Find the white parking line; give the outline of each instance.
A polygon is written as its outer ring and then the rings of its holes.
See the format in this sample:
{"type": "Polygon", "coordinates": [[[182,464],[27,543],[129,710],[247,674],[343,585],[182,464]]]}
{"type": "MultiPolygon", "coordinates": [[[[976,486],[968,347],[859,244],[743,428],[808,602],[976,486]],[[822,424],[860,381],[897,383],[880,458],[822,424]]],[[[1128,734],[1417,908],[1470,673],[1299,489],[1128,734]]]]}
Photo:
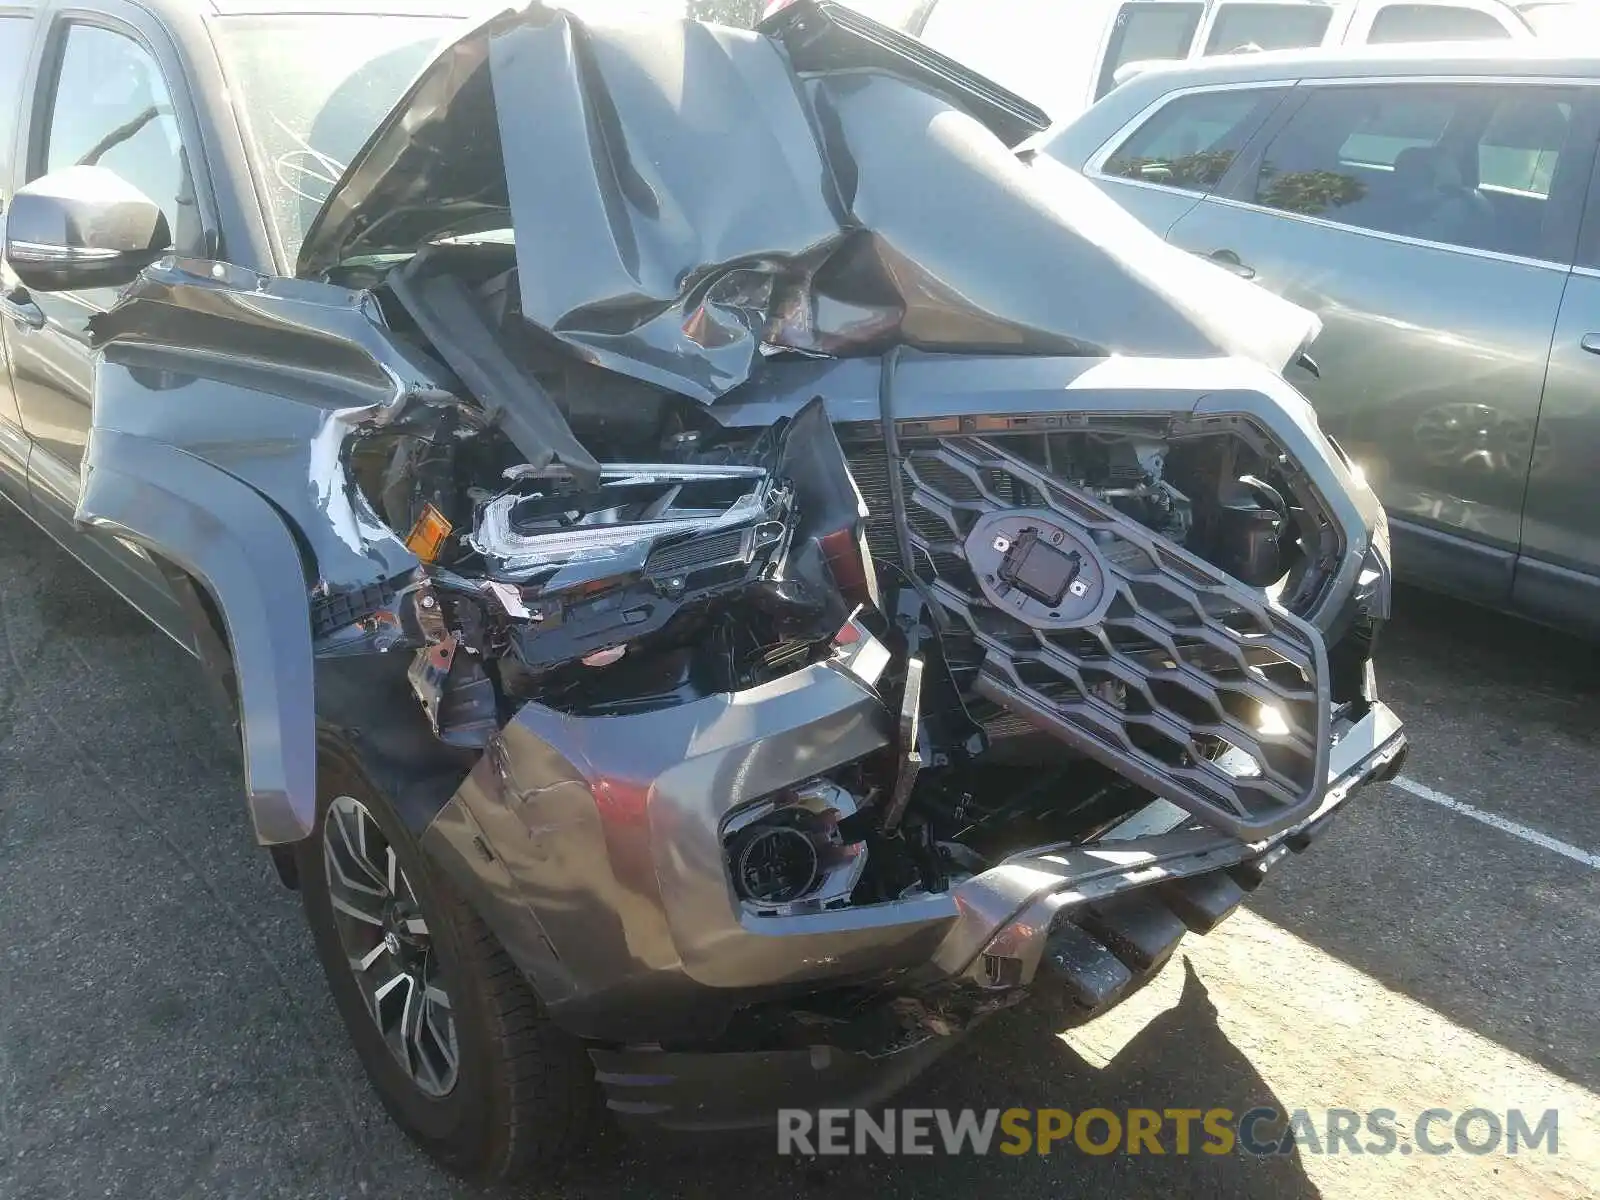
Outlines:
{"type": "Polygon", "coordinates": [[[1600,854],[1591,853],[1526,826],[1480,809],[1401,775],[1393,780],[1394,785],[1414,796],[1431,802],[1594,869],[1600,870],[1600,854]]]}

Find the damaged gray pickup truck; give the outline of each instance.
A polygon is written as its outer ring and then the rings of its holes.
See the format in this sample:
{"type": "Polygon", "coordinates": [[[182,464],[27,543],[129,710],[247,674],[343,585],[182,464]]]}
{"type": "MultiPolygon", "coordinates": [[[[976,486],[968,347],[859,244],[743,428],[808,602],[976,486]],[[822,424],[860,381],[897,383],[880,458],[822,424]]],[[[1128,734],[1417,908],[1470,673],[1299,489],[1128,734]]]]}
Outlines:
{"type": "Polygon", "coordinates": [[[757,33],[703,25],[603,26],[537,4],[456,29],[430,60],[440,30],[313,28],[373,18],[101,2],[37,11],[26,85],[109,113],[20,132],[5,234],[8,363],[16,402],[0,444],[4,491],[201,658],[238,716],[254,832],[301,897],[335,998],[374,1086],[408,1133],[455,1170],[495,1178],[559,1159],[605,1111],[681,1130],[754,1125],[786,1106],[869,1103],[889,1095],[983,1018],[1030,995],[1075,1020],[1104,1010],[1162,966],[1185,931],[1209,932],[1286,853],[1303,848],[1360,786],[1398,771],[1406,739],[1376,692],[1371,650],[1389,605],[1388,532],[1380,506],[1283,373],[1307,368],[1314,318],[1151,236],[1066,168],[1011,152],[1043,117],[955,64],[829,3],[795,4],[757,33]],[[273,30],[296,48],[295,70],[271,71],[273,30]],[[174,189],[143,191],[162,155],[177,163],[174,189]],[[66,402],[77,385],[86,428],[75,441],[66,402]]]}

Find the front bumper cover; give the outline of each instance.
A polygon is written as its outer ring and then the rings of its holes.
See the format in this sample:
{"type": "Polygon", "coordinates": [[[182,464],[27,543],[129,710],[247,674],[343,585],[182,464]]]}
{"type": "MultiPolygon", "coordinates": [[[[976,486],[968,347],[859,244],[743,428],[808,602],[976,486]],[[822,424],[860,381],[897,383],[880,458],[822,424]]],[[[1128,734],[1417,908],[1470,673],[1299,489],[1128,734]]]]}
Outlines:
{"type": "MultiPolygon", "coordinates": [[[[753,1005],[867,983],[908,992],[952,989],[974,998],[982,1011],[1005,1005],[1049,965],[1089,1007],[1120,990],[1118,972],[1090,962],[1075,980],[1071,947],[1050,943],[1067,926],[1102,930],[1130,974],[1157,964],[1163,936],[1132,928],[1115,906],[1127,893],[1171,897],[1169,907],[1195,928],[1214,924],[1230,895],[1184,882],[1228,876],[1248,882],[1319,830],[1361,784],[1394,775],[1407,744],[1398,719],[1379,701],[1333,726],[1324,799],[1304,821],[1262,840],[1246,841],[1201,823],[1167,801],[1155,801],[1091,844],[1047,847],[1017,855],[940,893],[796,916],[758,916],[741,908],[727,879],[720,836],[723,819],[739,805],[875,752],[891,742],[888,715],[873,686],[890,655],[866,630],[854,626],[832,658],[769,684],[652,713],[589,720],[529,704],[498,738],[424,835],[424,845],[455,879],[540,993],[553,1020],[576,1035],[614,1045],[714,1045],[736,1013],[753,1005]]],[[[739,1096],[726,1121],[753,1111],[749,1084],[704,1086],[709,1078],[749,1071],[772,1085],[772,1096],[870,1096],[921,1069],[951,1037],[919,1037],[866,1051],[818,1050],[696,1056],[693,1066],[659,1050],[595,1052],[602,1079],[618,1106],[672,1124],[722,1124],[725,1118],[707,1108],[709,1095],[739,1096]]]]}
{"type": "MultiPolygon", "coordinates": [[[[1324,801],[1312,816],[1289,831],[1253,844],[1193,826],[1192,817],[1158,799],[1091,845],[1021,855],[953,889],[960,913],[932,959],[972,989],[1011,987],[1017,982],[1035,983],[1085,1016],[1111,1004],[1138,978],[1160,968],[1185,929],[1207,933],[1286,855],[1304,850],[1362,784],[1394,778],[1408,749],[1399,721],[1387,707],[1376,703],[1361,719],[1343,724],[1331,752],[1330,782],[1324,801]]],[[[881,1103],[959,1041],[948,1033],[925,1028],[870,1049],[845,1049],[830,1043],[779,1051],[682,1053],[646,1047],[591,1051],[610,1109],[630,1123],[682,1131],[726,1130],[770,1125],[778,1108],[863,1107],[881,1103]]]]}

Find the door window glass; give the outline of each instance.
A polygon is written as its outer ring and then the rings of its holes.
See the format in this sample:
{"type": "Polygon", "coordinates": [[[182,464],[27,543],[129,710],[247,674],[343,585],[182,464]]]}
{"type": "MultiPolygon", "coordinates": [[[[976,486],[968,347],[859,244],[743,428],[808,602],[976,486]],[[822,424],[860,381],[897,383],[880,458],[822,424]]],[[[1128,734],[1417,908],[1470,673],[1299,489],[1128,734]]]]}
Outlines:
{"type": "Polygon", "coordinates": [[[1479,144],[1479,185],[1481,189],[1517,193],[1543,200],[1549,197],[1556,165],[1568,138],[1572,114],[1572,104],[1549,97],[1534,95],[1503,103],[1497,107],[1479,144]]]}
{"type": "Polygon", "coordinates": [[[1338,160],[1367,167],[1392,169],[1401,153],[1409,149],[1436,146],[1442,138],[1456,107],[1448,95],[1401,94],[1382,97],[1359,118],[1337,149],[1338,160]]]}
{"type": "Polygon", "coordinates": [[[1315,46],[1321,44],[1332,15],[1332,8],[1315,5],[1284,5],[1232,3],[1219,6],[1207,40],[1204,54],[1209,55],[1315,46]]]}
{"type": "Polygon", "coordinates": [[[1200,93],[1181,97],[1162,107],[1104,162],[1103,173],[1194,191],[1209,191],[1219,183],[1235,157],[1257,129],[1279,94],[1276,90],[1257,88],[1200,93]]]}
{"type": "Polygon", "coordinates": [[[1509,38],[1509,32],[1492,15],[1475,9],[1427,4],[1395,4],[1380,9],[1371,27],[1367,41],[1372,44],[1509,38]]]}
{"type": "Polygon", "coordinates": [[[1552,197],[1553,180],[1574,155],[1569,146],[1573,93],[1568,89],[1416,85],[1412,86],[1330,87],[1314,91],[1265,151],[1254,193],[1259,204],[1383,232],[1467,247],[1528,256],[1565,258],[1571,247],[1555,248],[1573,215],[1552,197]]]}
{"type": "Polygon", "coordinates": [[[1115,73],[1121,66],[1137,61],[1181,59],[1187,56],[1202,17],[1203,7],[1200,3],[1140,3],[1124,3],[1115,18],[1096,92],[1096,99],[1110,91],[1115,83],[1115,73]]]}
{"type": "Polygon", "coordinates": [[[8,183],[11,175],[12,149],[16,131],[17,114],[21,107],[21,88],[34,28],[33,19],[28,17],[0,17],[0,184],[8,183]]]}
{"type": "Polygon", "coordinates": [[[148,51],[128,37],[98,26],[74,24],[67,30],[47,133],[46,172],[52,172],[74,165],[98,165],[113,171],[162,208],[176,238],[182,228],[193,227],[194,200],[188,181],[173,104],[160,69],[148,51]]]}

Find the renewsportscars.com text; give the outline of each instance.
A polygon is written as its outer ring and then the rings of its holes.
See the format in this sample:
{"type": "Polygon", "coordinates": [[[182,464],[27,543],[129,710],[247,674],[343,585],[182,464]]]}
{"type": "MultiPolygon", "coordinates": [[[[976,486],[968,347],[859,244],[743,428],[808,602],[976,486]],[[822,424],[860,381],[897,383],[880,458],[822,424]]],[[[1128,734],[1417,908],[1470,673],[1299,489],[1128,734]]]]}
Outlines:
{"type": "Polygon", "coordinates": [[[1554,1108],[1541,1111],[1431,1108],[1407,1118],[1390,1109],[1281,1110],[1262,1106],[1240,1113],[1224,1108],[1104,1109],[1000,1109],[779,1110],[778,1153],[789,1155],[955,1155],[1079,1153],[1089,1155],[1226,1155],[1240,1153],[1261,1157],[1286,1154],[1409,1155],[1559,1153],[1559,1114],[1554,1108]]]}

